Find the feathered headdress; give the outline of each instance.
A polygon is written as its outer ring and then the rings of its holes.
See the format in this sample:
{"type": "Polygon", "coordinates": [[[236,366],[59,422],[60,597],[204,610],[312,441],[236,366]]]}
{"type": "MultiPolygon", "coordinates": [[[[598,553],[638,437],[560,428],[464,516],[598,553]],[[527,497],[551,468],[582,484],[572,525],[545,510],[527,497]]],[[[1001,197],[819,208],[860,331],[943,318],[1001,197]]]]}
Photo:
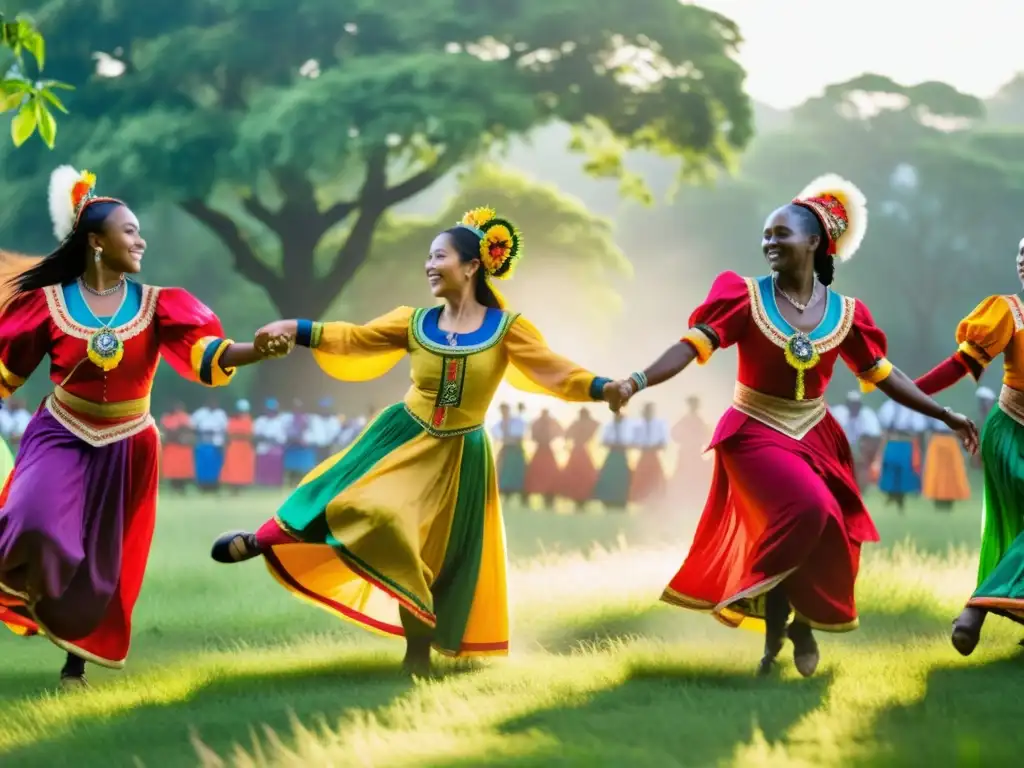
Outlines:
{"type": "Polygon", "coordinates": [[[96,176],[88,171],[80,172],[68,164],[55,169],[51,175],[48,198],[49,208],[54,234],[59,241],[63,241],[72,234],[83,209],[89,201],[95,199],[94,191],[96,182],[96,176]]]}
{"type": "Polygon", "coordinates": [[[511,275],[516,262],[520,258],[522,249],[522,239],[520,233],[510,221],[498,217],[493,209],[486,207],[469,210],[463,217],[458,226],[468,229],[480,238],[480,260],[488,276],[498,279],[508,279],[511,275]]]}
{"type": "Polygon", "coordinates": [[[853,183],[834,174],[829,174],[820,177],[811,182],[793,202],[811,211],[818,218],[828,239],[828,253],[844,262],[852,258],[862,242],[867,228],[867,209],[865,196],[853,183]]]}

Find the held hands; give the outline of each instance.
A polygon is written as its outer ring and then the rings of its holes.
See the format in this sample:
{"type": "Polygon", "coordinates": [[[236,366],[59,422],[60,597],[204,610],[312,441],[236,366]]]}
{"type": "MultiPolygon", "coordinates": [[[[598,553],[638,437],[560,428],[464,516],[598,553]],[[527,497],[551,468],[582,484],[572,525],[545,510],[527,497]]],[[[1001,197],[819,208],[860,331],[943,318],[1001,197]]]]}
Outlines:
{"type": "Polygon", "coordinates": [[[263,357],[268,359],[286,357],[294,348],[296,339],[297,325],[295,321],[289,320],[279,320],[268,324],[259,329],[255,334],[254,345],[258,353],[263,357]]]}
{"type": "Polygon", "coordinates": [[[979,435],[977,427],[972,421],[962,414],[957,413],[947,408],[945,411],[944,423],[956,432],[966,450],[973,456],[977,453],[979,446],[979,435]]]}
{"type": "Polygon", "coordinates": [[[608,403],[612,412],[617,412],[627,404],[636,391],[636,383],[631,379],[626,379],[605,383],[603,390],[603,400],[608,403]]]}

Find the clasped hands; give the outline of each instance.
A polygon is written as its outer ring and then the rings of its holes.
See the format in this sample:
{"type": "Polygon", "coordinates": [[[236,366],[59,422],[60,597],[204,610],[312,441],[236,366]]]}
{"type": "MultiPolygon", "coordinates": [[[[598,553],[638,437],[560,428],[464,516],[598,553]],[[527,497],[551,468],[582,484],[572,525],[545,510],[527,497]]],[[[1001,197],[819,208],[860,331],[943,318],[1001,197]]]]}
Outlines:
{"type": "Polygon", "coordinates": [[[265,359],[282,358],[288,355],[294,348],[296,343],[297,327],[296,321],[278,320],[264,326],[255,333],[254,346],[258,353],[265,359]]]}
{"type": "Polygon", "coordinates": [[[611,411],[616,412],[620,411],[638,391],[636,382],[631,378],[628,378],[610,382],[605,384],[602,391],[602,399],[608,404],[611,411]]]}

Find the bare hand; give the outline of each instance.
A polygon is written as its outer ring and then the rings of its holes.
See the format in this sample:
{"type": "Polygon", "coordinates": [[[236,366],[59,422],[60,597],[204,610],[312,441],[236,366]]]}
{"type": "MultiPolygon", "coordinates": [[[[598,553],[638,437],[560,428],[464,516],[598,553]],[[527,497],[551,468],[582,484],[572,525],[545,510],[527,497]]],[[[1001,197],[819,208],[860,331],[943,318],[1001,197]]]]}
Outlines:
{"type": "Polygon", "coordinates": [[[957,433],[966,451],[972,456],[977,453],[979,446],[979,435],[978,430],[974,422],[962,414],[947,410],[944,422],[957,433]]]}
{"type": "Polygon", "coordinates": [[[291,352],[295,345],[297,329],[295,321],[280,320],[268,324],[259,329],[255,334],[254,345],[257,351],[265,358],[277,358],[286,356],[291,352]]]}
{"type": "Polygon", "coordinates": [[[602,399],[609,404],[610,411],[617,413],[624,404],[621,394],[621,390],[617,382],[612,381],[604,384],[602,391],[602,399]]]}

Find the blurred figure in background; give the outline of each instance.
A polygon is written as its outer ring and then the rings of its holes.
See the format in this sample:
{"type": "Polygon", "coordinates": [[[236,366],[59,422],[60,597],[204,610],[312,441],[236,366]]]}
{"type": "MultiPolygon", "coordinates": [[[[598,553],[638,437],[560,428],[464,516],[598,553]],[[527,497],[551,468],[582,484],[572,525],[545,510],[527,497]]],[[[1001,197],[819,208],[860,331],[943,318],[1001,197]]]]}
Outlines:
{"type": "Polygon", "coordinates": [[[571,443],[571,451],[565,466],[561,469],[558,495],[575,502],[577,510],[582,510],[587,501],[591,500],[599,474],[591,453],[590,444],[601,427],[586,408],[581,408],[578,418],[570,426],[566,432],[565,439],[571,443]]]}
{"type": "Polygon", "coordinates": [[[305,406],[301,400],[295,398],[291,411],[284,414],[287,438],[284,453],[284,464],[285,482],[289,485],[296,485],[317,465],[317,448],[310,442],[313,436],[311,431],[312,415],[306,412],[305,406]]]}
{"type": "Polygon", "coordinates": [[[163,478],[175,492],[183,494],[195,480],[194,434],[192,428],[192,421],[184,403],[178,401],[171,411],[164,414],[160,422],[162,442],[161,470],[163,478]]]}
{"type": "Polygon", "coordinates": [[[25,406],[24,400],[19,397],[11,397],[5,401],[3,412],[6,416],[5,425],[8,431],[4,435],[6,440],[13,455],[17,456],[23,436],[33,415],[25,406]]]}
{"type": "Polygon", "coordinates": [[[251,487],[255,479],[255,453],[253,441],[253,422],[250,411],[250,403],[243,398],[236,403],[234,412],[228,422],[226,430],[227,442],[223,470],[221,476],[221,484],[233,494],[237,494],[244,488],[251,487]]]}
{"type": "Polygon", "coordinates": [[[632,471],[629,465],[627,452],[631,445],[634,424],[626,417],[626,413],[622,410],[614,414],[612,420],[605,425],[602,431],[601,442],[607,450],[607,455],[599,473],[593,494],[594,499],[599,501],[609,510],[625,511],[628,505],[630,488],[632,483],[632,471]]]}
{"type": "Polygon", "coordinates": [[[196,484],[200,491],[209,493],[218,490],[224,459],[224,446],[228,422],[228,415],[219,405],[216,396],[211,395],[206,404],[193,414],[191,422],[196,438],[194,453],[196,484]]]}
{"type": "Polygon", "coordinates": [[[335,413],[333,398],[325,397],[318,402],[318,413],[311,416],[308,431],[309,442],[316,452],[317,456],[317,463],[324,461],[335,452],[342,430],[341,417],[335,413]]]}
{"type": "Polygon", "coordinates": [[[253,427],[256,455],[256,481],[258,485],[271,488],[281,488],[284,483],[284,447],[287,440],[286,421],[284,414],[280,413],[278,400],[271,398],[265,401],[262,414],[255,420],[253,427]]]}
{"type": "Polygon", "coordinates": [[[501,404],[500,409],[500,418],[492,427],[491,436],[501,444],[496,463],[500,494],[506,503],[515,500],[524,501],[523,495],[526,469],[526,461],[523,441],[526,433],[526,423],[520,415],[513,414],[508,404],[501,404]]]}
{"type": "Polygon", "coordinates": [[[904,512],[906,496],[921,494],[921,441],[927,426],[927,420],[923,415],[888,399],[880,409],[878,416],[883,432],[883,441],[880,453],[878,476],[878,488],[887,496],[887,503],[896,505],[900,512],[904,512]]]}
{"type": "Polygon", "coordinates": [[[878,417],[870,407],[864,405],[859,392],[852,391],[847,394],[846,402],[833,408],[832,412],[847,438],[853,455],[858,486],[862,490],[871,483],[871,467],[875,452],[881,440],[881,427],[878,417]]]}
{"type": "Polygon", "coordinates": [[[644,405],[642,418],[635,423],[632,443],[640,452],[638,460],[633,472],[629,500],[636,504],[656,503],[664,498],[667,487],[667,480],[661,460],[661,455],[668,445],[669,433],[667,421],[656,416],[654,403],[648,403],[644,405]]]}
{"type": "Polygon", "coordinates": [[[969,501],[971,493],[965,462],[959,441],[951,429],[942,422],[934,419],[929,421],[930,432],[928,438],[922,473],[922,497],[933,501],[936,510],[950,511],[956,501],[969,501]]]}
{"type": "Polygon", "coordinates": [[[553,508],[560,478],[560,470],[552,444],[564,435],[564,429],[546,407],[530,427],[531,438],[535,444],[535,450],[526,471],[524,483],[524,493],[527,498],[536,494],[542,497],[545,508],[549,509],[553,508]]]}
{"type": "Polygon", "coordinates": [[[686,398],[687,411],[672,429],[671,437],[678,450],[676,468],[670,482],[672,498],[685,505],[695,501],[702,501],[706,496],[710,482],[713,466],[712,462],[704,460],[704,452],[712,437],[712,430],[700,415],[700,398],[692,395],[686,398]]]}

